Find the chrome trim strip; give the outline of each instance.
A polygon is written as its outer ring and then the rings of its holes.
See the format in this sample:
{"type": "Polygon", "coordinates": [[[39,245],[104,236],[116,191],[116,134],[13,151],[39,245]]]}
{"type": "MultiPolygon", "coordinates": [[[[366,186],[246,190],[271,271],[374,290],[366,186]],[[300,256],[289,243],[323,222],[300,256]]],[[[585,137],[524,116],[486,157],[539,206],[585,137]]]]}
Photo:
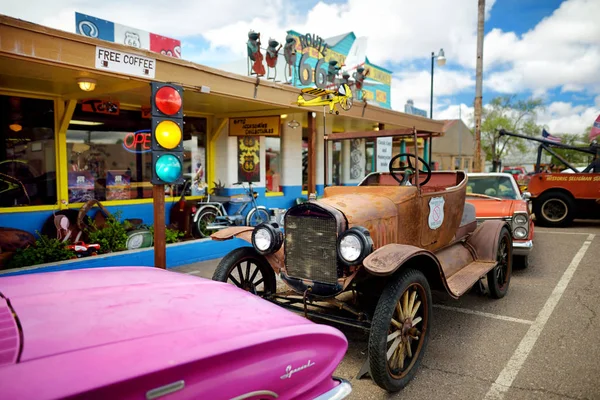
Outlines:
{"type": "Polygon", "coordinates": [[[255,391],[244,394],[231,399],[232,400],[242,400],[257,396],[270,396],[275,399],[279,397],[275,392],[267,390],[258,390],[260,391],[255,391]]]}
{"type": "Polygon", "coordinates": [[[151,390],[146,393],[146,399],[151,400],[159,398],[164,396],[184,389],[185,385],[184,380],[180,380],[151,390]]]}
{"type": "Polygon", "coordinates": [[[327,392],[321,395],[313,400],[341,400],[349,396],[352,391],[352,386],[347,380],[339,378],[333,378],[336,380],[340,381],[340,384],[335,387],[327,392]]]}

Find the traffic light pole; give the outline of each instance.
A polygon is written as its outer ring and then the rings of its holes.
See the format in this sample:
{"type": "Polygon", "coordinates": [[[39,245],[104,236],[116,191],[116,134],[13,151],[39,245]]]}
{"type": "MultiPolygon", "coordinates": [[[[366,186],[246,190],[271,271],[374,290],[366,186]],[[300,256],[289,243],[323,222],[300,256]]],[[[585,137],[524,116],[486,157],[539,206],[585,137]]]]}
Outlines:
{"type": "Polygon", "coordinates": [[[166,269],[166,259],[165,216],[165,200],[164,185],[153,185],[154,227],[154,261],[155,267],[159,268],[166,269]]]}

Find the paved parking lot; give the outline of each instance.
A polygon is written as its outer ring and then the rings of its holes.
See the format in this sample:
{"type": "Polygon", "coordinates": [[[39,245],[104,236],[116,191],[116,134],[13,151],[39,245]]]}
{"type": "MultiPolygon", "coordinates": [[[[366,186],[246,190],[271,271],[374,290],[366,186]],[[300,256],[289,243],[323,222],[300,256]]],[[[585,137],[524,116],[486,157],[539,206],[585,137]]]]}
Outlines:
{"type": "MultiPolygon", "coordinates": [[[[389,394],[382,390],[369,379],[354,379],[366,357],[367,335],[360,330],[336,326],[346,334],[350,343],[348,353],[335,374],[351,381],[353,385],[352,399],[502,399],[600,399],[600,322],[596,316],[600,311],[600,221],[588,222],[577,222],[575,226],[564,229],[536,228],[535,245],[528,270],[514,270],[509,293],[504,299],[496,300],[477,294],[469,294],[457,301],[440,294],[434,294],[434,311],[429,344],[417,376],[401,393],[389,394]]],[[[181,267],[179,271],[210,278],[217,262],[210,262],[181,267]]]]}

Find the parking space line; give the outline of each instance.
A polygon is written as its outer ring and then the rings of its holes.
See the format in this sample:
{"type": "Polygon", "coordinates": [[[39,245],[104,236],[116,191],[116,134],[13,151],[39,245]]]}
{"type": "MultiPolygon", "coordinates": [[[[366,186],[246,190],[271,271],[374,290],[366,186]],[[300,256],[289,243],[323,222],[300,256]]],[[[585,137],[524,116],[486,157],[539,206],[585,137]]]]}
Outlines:
{"type": "Polygon", "coordinates": [[[434,304],[433,307],[451,311],[480,316],[501,320],[511,322],[513,322],[530,325],[533,324],[533,321],[495,314],[473,310],[436,304],[434,304]]]}
{"type": "Polygon", "coordinates": [[[534,232],[535,234],[540,233],[560,234],[567,235],[588,235],[591,233],[587,232],[571,232],[561,231],[549,230],[545,230],[535,229],[534,232]]]}
{"type": "Polygon", "coordinates": [[[184,272],[185,274],[189,274],[194,275],[199,274],[202,272],[197,270],[191,270],[193,271],[184,272]]]}
{"type": "Polygon", "coordinates": [[[496,380],[492,385],[484,399],[502,399],[511,386],[516,377],[534,346],[551,315],[554,309],[560,300],[579,265],[595,236],[594,234],[588,234],[587,238],[572,260],[559,281],[534,322],[530,327],[510,359],[505,366],[496,380]]]}

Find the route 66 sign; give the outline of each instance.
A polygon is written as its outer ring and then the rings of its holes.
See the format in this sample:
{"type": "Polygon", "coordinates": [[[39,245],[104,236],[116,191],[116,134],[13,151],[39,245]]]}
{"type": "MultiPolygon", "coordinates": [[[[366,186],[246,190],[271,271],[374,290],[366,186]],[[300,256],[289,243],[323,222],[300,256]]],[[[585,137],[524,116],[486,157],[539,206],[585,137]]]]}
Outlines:
{"type": "Polygon", "coordinates": [[[437,229],[441,226],[444,219],[444,205],[445,201],[443,197],[433,197],[429,202],[429,213],[428,222],[429,228],[433,230],[437,229]]]}

